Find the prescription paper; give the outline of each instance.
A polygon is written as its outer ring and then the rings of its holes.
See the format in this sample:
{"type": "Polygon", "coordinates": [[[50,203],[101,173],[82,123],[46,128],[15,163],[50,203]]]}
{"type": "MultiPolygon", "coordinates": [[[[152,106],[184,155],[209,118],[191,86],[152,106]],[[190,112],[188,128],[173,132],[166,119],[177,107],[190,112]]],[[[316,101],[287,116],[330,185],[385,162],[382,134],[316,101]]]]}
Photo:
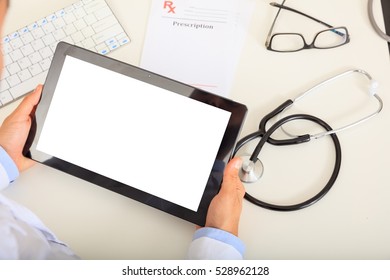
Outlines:
{"type": "Polygon", "coordinates": [[[140,66],[146,69],[182,82],[222,96],[228,97],[233,82],[235,71],[247,33],[248,27],[256,0],[174,0],[170,1],[160,0],[153,0],[152,2],[147,31],[140,66]]]}

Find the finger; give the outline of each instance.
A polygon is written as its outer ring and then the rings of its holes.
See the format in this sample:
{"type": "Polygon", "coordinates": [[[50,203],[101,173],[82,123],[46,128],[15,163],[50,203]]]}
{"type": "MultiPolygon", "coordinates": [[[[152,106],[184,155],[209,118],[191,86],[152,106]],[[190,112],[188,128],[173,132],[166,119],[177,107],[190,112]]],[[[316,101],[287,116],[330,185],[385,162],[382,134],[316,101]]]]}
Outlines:
{"type": "Polygon", "coordinates": [[[30,115],[34,108],[38,103],[39,102],[42,91],[43,86],[42,85],[38,85],[35,90],[24,98],[15,111],[19,113],[18,114],[26,115],[30,115]]]}
{"type": "Polygon", "coordinates": [[[233,158],[228,164],[225,169],[223,181],[221,188],[221,191],[231,191],[234,189],[239,191],[242,196],[244,195],[245,191],[242,183],[239,177],[239,170],[241,167],[242,163],[242,159],[237,157],[238,158],[233,158]]]}
{"type": "Polygon", "coordinates": [[[242,159],[238,157],[235,158],[231,159],[227,165],[224,172],[224,180],[226,176],[227,177],[226,179],[234,180],[239,179],[238,174],[242,164],[242,159]]]}

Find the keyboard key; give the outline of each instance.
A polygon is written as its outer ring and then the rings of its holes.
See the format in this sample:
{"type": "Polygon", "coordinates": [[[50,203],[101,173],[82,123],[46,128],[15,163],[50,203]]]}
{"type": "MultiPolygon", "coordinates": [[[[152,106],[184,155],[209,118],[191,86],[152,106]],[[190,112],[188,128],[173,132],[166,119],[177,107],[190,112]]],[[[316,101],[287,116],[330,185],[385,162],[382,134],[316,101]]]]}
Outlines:
{"type": "Polygon", "coordinates": [[[112,38],[110,39],[105,42],[107,46],[108,45],[109,45],[117,43],[117,40],[114,38],[112,38]]]}
{"type": "Polygon", "coordinates": [[[79,30],[79,31],[87,27],[87,25],[83,19],[80,19],[76,21],[75,20],[74,24],[77,30],[79,30]]]}
{"type": "Polygon", "coordinates": [[[45,47],[45,46],[44,42],[40,39],[39,39],[35,41],[31,43],[31,44],[35,51],[37,51],[45,47]]]}
{"type": "Polygon", "coordinates": [[[10,87],[14,87],[19,84],[21,83],[21,82],[17,74],[15,74],[10,76],[6,79],[10,87]]]}
{"type": "Polygon", "coordinates": [[[13,63],[7,66],[8,72],[11,74],[9,75],[13,75],[20,71],[21,71],[21,69],[18,63],[16,62],[13,63]]]}
{"type": "Polygon", "coordinates": [[[73,24],[70,24],[64,27],[64,31],[68,36],[75,33],[76,31],[77,33],[77,30],[73,24]]]}
{"type": "Polygon", "coordinates": [[[62,9],[60,10],[55,13],[57,17],[58,18],[59,18],[63,17],[66,13],[64,9],[62,9]]]}
{"type": "Polygon", "coordinates": [[[120,34],[118,37],[117,35],[117,39],[120,45],[124,45],[130,42],[130,40],[128,36],[124,33],[120,34]]]}
{"type": "Polygon", "coordinates": [[[56,29],[53,23],[52,22],[48,22],[47,24],[42,27],[42,29],[45,33],[46,34],[51,34],[55,29],[56,31],[56,29]]]}
{"type": "Polygon", "coordinates": [[[39,52],[36,52],[34,53],[29,56],[28,56],[32,64],[35,64],[42,60],[43,60],[42,57],[39,52]]]}
{"type": "Polygon", "coordinates": [[[48,46],[54,43],[56,40],[52,34],[49,34],[47,35],[43,37],[42,36],[42,40],[46,46],[48,46]]]}
{"type": "Polygon", "coordinates": [[[29,67],[29,70],[33,76],[35,76],[42,72],[43,71],[40,65],[38,63],[36,64],[35,64],[29,67]]]}
{"type": "Polygon", "coordinates": [[[112,34],[116,34],[121,33],[122,27],[118,24],[115,25],[99,33],[92,36],[92,37],[96,43],[97,44],[104,42],[112,37],[112,34]]]}
{"type": "Polygon", "coordinates": [[[35,22],[31,24],[28,26],[29,31],[30,30],[31,31],[37,29],[39,27],[37,23],[35,22]]]}
{"type": "Polygon", "coordinates": [[[91,25],[97,22],[98,21],[96,17],[92,14],[88,14],[84,19],[87,24],[90,25],[91,25]]]}
{"type": "Polygon", "coordinates": [[[13,63],[14,62],[10,56],[11,55],[5,55],[3,59],[3,62],[5,66],[7,66],[13,63]]]}
{"type": "Polygon", "coordinates": [[[13,61],[16,61],[22,58],[23,58],[23,52],[22,54],[21,50],[18,49],[14,51],[9,54],[13,61]]]}
{"type": "Polygon", "coordinates": [[[3,54],[7,54],[13,51],[14,50],[11,45],[10,43],[7,43],[3,44],[3,54]]]}
{"type": "Polygon", "coordinates": [[[71,5],[65,8],[64,9],[65,13],[68,14],[73,12],[74,11],[74,7],[75,6],[71,5]]]}
{"type": "Polygon", "coordinates": [[[23,70],[19,72],[18,71],[18,76],[22,82],[27,80],[31,78],[32,78],[32,76],[28,69],[25,69],[23,70]]]}
{"type": "Polygon", "coordinates": [[[34,40],[33,36],[30,32],[28,33],[27,33],[21,36],[21,40],[22,40],[24,44],[27,44],[33,41],[34,40]]]}
{"type": "Polygon", "coordinates": [[[17,62],[22,70],[23,69],[24,69],[32,65],[32,64],[29,58],[28,57],[24,57],[18,61],[17,62]]]}
{"type": "Polygon", "coordinates": [[[24,45],[22,40],[18,37],[18,38],[11,40],[10,43],[13,49],[17,49],[24,45]]]}
{"type": "Polygon", "coordinates": [[[25,27],[19,30],[19,35],[22,36],[27,33],[29,32],[29,31],[28,27],[25,27]]]}
{"type": "Polygon", "coordinates": [[[55,20],[56,18],[57,20],[57,18],[56,14],[51,14],[45,18],[49,21],[47,22],[51,22],[55,20]]]}
{"type": "Polygon", "coordinates": [[[43,59],[47,58],[53,55],[53,53],[50,47],[48,46],[46,46],[46,47],[40,50],[39,52],[43,59]]]}
{"type": "Polygon", "coordinates": [[[108,47],[107,48],[106,44],[102,43],[104,44],[101,44],[97,46],[96,47],[97,52],[103,55],[105,55],[109,53],[110,51],[108,47]]]}
{"type": "Polygon", "coordinates": [[[130,40],[127,36],[126,38],[122,38],[119,43],[121,44],[119,45],[124,45],[131,42],[130,41],[130,40]]]}
{"type": "Polygon", "coordinates": [[[99,10],[94,13],[97,19],[100,20],[105,18],[111,15],[112,13],[110,9],[111,8],[106,7],[104,8],[99,10]]]}
{"type": "Polygon", "coordinates": [[[47,24],[48,22],[46,18],[43,18],[39,20],[38,19],[37,23],[39,27],[41,27],[47,24]]]}
{"type": "MultiPolygon", "coordinates": [[[[2,74],[2,79],[5,79],[10,76],[9,72],[8,72],[7,68],[4,68],[2,74]]],[[[0,84],[1,86],[1,82],[0,84]]]]}
{"type": "Polygon", "coordinates": [[[53,53],[53,55],[55,51],[58,44],[58,42],[55,42],[49,46],[51,49],[53,53]]]}
{"type": "Polygon", "coordinates": [[[77,19],[79,19],[84,18],[87,14],[83,8],[81,7],[77,8],[79,9],[75,9],[74,14],[77,19]]]}
{"type": "Polygon", "coordinates": [[[110,44],[108,47],[110,50],[111,51],[116,49],[120,47],[118,46],[120,46],[118,42],[117,42],[110,44]]]}
{"type": "Polygon", "coordinates": [[[73,5],[75,9],[76,10],[80,9],[84,4],[82,1],[80,1],[73,4],[73,5]]]}
{"type": "Polygon", "coordinates": [[[75,44],[77,44],[82,41],[86,39],[85,38],[82,33],[83,32],[79,31],[71,35],[72,38],[75,44]]]}
{"type": "Polygon", "coordinates": [[[99,21],[92,25],[92,27],[95,31],[97,33],[101,32],[114,25],[118,23],[115,17],[111,16],[99,21]]]}
{"type": "Polygon", "coordinates": [[[19,37],[19,33],[17,32],[15,32],[9,35],[9,36],[11,40],[15,39],[19,37]]]}
{"type": "Polygon", "coordinates": [[[63,18],[66,23],[66,24],[70,24],[77,20],[73,13],[70,13],[66,14],[63,18]]]}
{"type": "Polygon", "coordinates": [[[2,39],[3,44],[11,42],[9,41],[11,40],[9,36],[7,36],[3,37],[3,41],[2,39]]]}
{"type": "Polygon", "coordinates": [[[105,5],[104,1],[100,1],[96,0],[97,1],[90,1],[90,2],[85,4],[84,8],[87,13],[90,14],[94,13],[101,9],[106,7],[106,3],[105,5]]]}
{"type": "Polygon", "coordinates": [[[38,28],[32,30],[31,32],[34,38],[37,39],[38,39],[45,35],[45,33],[42,29],[38,27],[38,28]]]}
{"type": "Polygon", "coordinates": [[[67,36],[63,30],[61,29],[55,31],[54,30],[53,35],[56,41],[60,41],[67,36]]]}
{"type": "Polygon", "coordinates": [[[27,56],[35,52],[34,51],[34,50],[31,44],[27,44],[27,45],[21,47],[20,49],[25,57],[26,56],[27,56]]]}
{"type": "Polygon", "coordinates": [[[14,100],[13,99],[13,98],[9,91],[10,90],[6,90],[2,92],[0,92],[0,102],[4,105],[14,100]]]}
{"type": "Polygon", "coordinates": [[[82,30],[82,32],[84,36],[84,37],[89,38],[93,35],[95,34],[95,33],[92,27],[90,26],[88,26],[82,30]]]}
{"type": "Polygon", "coordinates": [[[110,52],[108,48],[103,48],[105,49],[101,49],[99,52],[100,54],[105,55],[109,53],[110,52]]]}
{"type": "Polygon", "coordinates": [[[95,45],[94,41],[90,38],[88,38],[83,41],[82,42],[83,47],[87,49],[92,49],[95,45]]]}
{"type": "Polygon", "coordinates": [[[64,20],[62,20],[64,19],[60,17],[58,18],[57,18],[52,22],[54,26],[57,30],[65,26],[66,24],[64,20]]]}
{"type": "Polygon", "coordinates": [[[0,92],[2,92],[9,89],[10,87],[8,83],[5,79],[4,79],[0,81],[0,92]]]}
{"type": "Polygon", "coordinates": [[[50,59],[47,58],[39,62],[40,66],[42,67],[43,71],[48,70],[50,67],[51,63],[50,59]]]}

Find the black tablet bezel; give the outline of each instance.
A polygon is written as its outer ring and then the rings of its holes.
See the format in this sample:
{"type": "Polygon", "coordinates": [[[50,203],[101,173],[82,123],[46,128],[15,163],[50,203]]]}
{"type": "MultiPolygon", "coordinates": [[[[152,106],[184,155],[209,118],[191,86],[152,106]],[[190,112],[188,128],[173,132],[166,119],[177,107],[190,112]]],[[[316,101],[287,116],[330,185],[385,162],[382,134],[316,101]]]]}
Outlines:
{"type": "Polygon", "coordinates": [[[210,93],[131,65],[61,41],[56,49],[44,86],[41,99],[34,116],[32,128],[24,151],[27,156],[36,161],[67,173],[135,200],[201,226],[205,224],[208,207],[213,197],[218,193],[223,176],[224,167],[230,158],[247,112],[246,106],[231,100],[210,93]],[[116,181],[81,167],[44,153],[36,149],[45,119],[60,76],[62,67],[66,56],[73,57],[144,82],[148,83],[187,97],[229,111],[231,116],[206,186],[197,212],[188,209],[135,188],[116,181]]]}

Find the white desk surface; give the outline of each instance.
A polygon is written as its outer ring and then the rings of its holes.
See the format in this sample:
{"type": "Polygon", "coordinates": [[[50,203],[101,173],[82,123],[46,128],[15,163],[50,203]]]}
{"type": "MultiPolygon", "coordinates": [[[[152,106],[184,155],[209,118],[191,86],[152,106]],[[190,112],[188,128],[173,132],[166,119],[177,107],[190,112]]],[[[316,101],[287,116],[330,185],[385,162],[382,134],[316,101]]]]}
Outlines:
{"type": "MultiPolygon", "coordinates": [[[[246,243],[246,259],[390,259],[390,133],[388,124],[390,117],[390,74],[389,55],[387,46],[371,28],[367,14],[366,0],[322,1],[295,0],[292,6],[332,23],[347,26],[351,34],[351,41],[348,45],[330,50],[310,50],[287,54],[268,52],[263,45],[275,12],[267,0],[257,0],[247,39],[240,60],[230,98],[246,104],[249,110],[242,136],[255,130],[260,118],[287,99],[295,96],[324,78],[350,68],[361,68],[369,72],[380,84],[379,94],[383,98],[385,107],[381,114],[368,122],[339,134],[343,152],[343,158],[340,174],[333,188],[321,201],[304,210],[286,213],[269,211],[255,206],[245,200],[240,227],[240,237],[246,243]]],[[[3,193],[33,210],[47,225],[83,259],[184,259],[195,228],[192,224],[48,167],[38,164],[24,173],[3,193]]],[[[295,194],[297,199],[310,195],[310,185],[315,192],[326,183],[333,163],[333,147],[329,140],[325,139],[305,145],[285,148],[266,146],[261,154],[266,170],[262,187],[266,195],[274,196],[285,203],[297,202],[283,198],[282,194],[299,187],[301,193],[295,194]]],[[[114,57],[138,66],[142,50],[149,10],[150,1],[126,0],[107,0],[131,38],[131,44],[113,53],[114,57]]],[[[316,108],[313,114],[324,112],[324,118],[335,127],[340,119],[360,111],[360,107],[353,105],[354,96],[365,96],[365,82],[357,77],[345,82],[336,83],[327,89],[338,97],[327,101],[320,101],[313,95],[313,102],[308,99],[309,108],[316,108]],[[340,114],[332,115],[338,108],[345,108],[340,114]],[[342,98],[350,93],[352,97],[342,98]]],[[[4,34],[28,24],[40,17],[71,4],[74,0],[50,1],[39,0],[33,1],[12,0],[5,27],[4,34]]],[[[16,106],[18,101],[0,110],[0,116],[3,120],[16,106]]],[[[379,1],[375,9],[379,23],[384,24],[379,1]]],[[[247,186],[254,193],[255,186],[247,186]]]]}

